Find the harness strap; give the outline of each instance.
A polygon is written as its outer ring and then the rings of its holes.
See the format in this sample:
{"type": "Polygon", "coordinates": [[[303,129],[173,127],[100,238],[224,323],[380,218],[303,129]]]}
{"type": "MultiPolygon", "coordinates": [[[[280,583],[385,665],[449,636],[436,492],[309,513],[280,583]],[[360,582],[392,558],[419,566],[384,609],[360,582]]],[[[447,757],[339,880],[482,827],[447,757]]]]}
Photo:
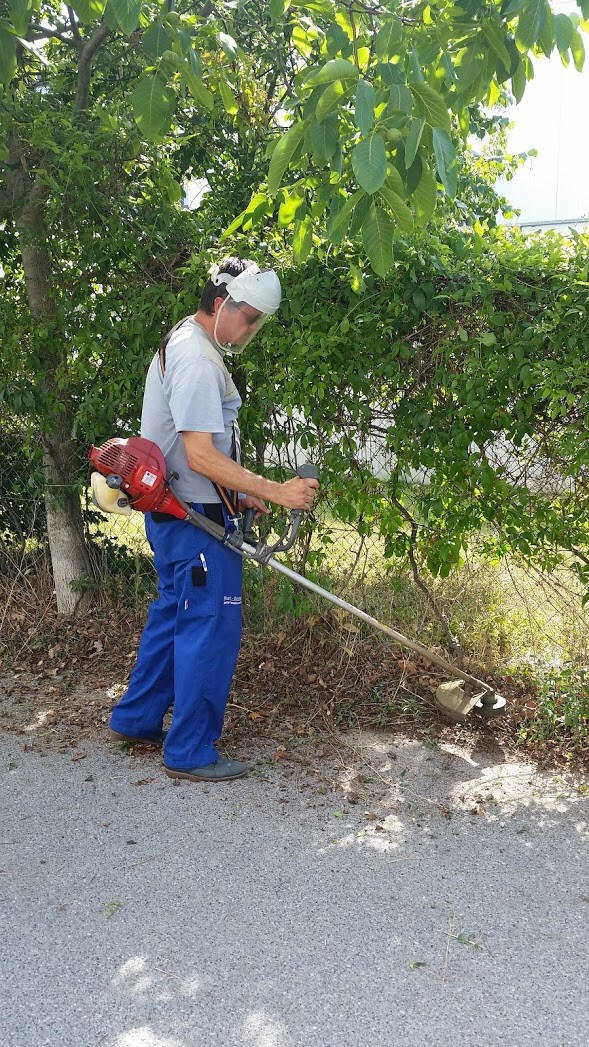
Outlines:
{"type": "MultiPolygon", "coordinates": [[[[215,482],[211,480],[217,494],[227,511],[231,520],[239,519],[240,514],[238,508],[238,492],[228,490],[215,482]]],[[[162,377],[165,373],[166,365],[166,350],[169,342],[172,336],[190,317],[186,317],[181,320],[165,335],[160,344],[158,351],[158,355],[162,377]]],[[[238,462],[239,441],[237,435],[235,422],[232,423],[231,457],[233,461],[238,462]]]]}

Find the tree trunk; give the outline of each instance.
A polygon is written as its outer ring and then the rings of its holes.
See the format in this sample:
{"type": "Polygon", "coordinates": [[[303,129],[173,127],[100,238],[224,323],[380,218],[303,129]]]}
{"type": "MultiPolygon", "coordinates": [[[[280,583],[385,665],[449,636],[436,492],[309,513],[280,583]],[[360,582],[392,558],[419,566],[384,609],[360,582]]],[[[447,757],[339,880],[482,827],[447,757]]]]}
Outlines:
{"type": "Polygon", "coordinates": [[[43,433],[47,527],[58,613],[67,617],[86,609],[91,599],[90,593],[82,588],[84,581],[91,576],[91,568],[85,542],[80,502],[75,486],[76,475],[79,467],[72,437],[73,419],[66,390],[60,382],[60,374],[64,374],[66,361],[63,332],[60,328],[53,292],[51,265],[44,224],[44,215],[47,189],[40,181],[33,182],[27,175],[18,141],[11,139],[11,185],[16,227],[18,231],[29,306],[34,323],[42,324],[46,329],[41,357],[43,370],[41,382],[48,406],[42,423],[43,433]]]}
{"type": "Polygon", "coordinates": [[[84,537],[84,529],[79,496],[73,483],[79,468],[75,446],[71,439],[71,418],[60,416],[56,431],[43,437],[44,444],[45,498],[48,537],[58,614],[71,617],[77,612],[84,612],[90,604],[91,594],[88,589],[84,590],[84,583],[91,577],[91,569],[84,537]]]}

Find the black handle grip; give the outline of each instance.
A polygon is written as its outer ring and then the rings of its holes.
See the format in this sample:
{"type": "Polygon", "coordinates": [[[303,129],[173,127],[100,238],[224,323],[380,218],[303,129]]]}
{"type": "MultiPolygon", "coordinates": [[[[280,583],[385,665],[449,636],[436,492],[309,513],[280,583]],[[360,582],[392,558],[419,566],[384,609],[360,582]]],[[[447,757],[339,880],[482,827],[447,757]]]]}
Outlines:
{"type": "Polygon", "coordinates": [[[318,479],[318,470],[317,466],[310,462],[306,462],[297,469],[297,474],[300,478],[313,479],[318,479]]]}
{"type": "Polygon", "coordinates": [[[248,535],[251,532],[255,514],[255,509],[251,508],[247,509],[243,515],[242,526],[242,532],[244,536],[248,535]]]}

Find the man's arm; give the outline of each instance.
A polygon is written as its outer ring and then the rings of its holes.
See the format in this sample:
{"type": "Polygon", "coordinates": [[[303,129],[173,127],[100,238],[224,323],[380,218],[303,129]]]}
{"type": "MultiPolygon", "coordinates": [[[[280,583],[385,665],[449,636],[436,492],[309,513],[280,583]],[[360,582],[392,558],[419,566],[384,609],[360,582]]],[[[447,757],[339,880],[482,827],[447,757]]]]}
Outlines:
{"type": "Polygon", "coordinates": [[[247,470],[215,447],[212,433],[188,431],[183,431],[182,435],[187,460],[190,468],[218,484],[231,490],[235,490],[274,502],[287,508],[299,508],[307,510],[311,508],[318,484],[317,480],[296,477],[281,484],[274,482],[247,470]]]}

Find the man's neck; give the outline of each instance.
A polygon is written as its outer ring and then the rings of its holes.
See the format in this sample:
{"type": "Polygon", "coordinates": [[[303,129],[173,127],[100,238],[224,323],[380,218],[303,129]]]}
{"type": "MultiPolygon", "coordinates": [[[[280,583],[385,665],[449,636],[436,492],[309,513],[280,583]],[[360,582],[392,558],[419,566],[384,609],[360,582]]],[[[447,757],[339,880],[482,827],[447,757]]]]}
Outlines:
{"type": "Polygon", "coordinates": [[[210,315],[200,309],[193,315],[193,319],[198,323],[214,342],[214,333],[215,319],[214,315],[210,315]]]}

